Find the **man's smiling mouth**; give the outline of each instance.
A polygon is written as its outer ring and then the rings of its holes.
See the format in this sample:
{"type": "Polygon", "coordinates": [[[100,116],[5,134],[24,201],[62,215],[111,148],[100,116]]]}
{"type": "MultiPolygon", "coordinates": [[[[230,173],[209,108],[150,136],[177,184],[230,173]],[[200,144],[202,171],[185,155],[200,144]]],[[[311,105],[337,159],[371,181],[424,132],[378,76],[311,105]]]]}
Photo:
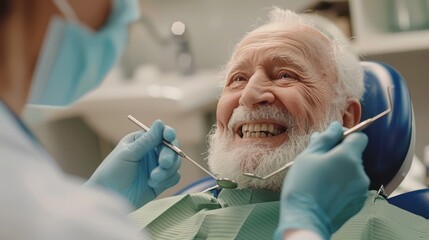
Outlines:
{"type": "Polygon", "coordinates": [[[271,137],[276,136],[281,134],[285,132],[287,127],[272,123],[247,123],[242,125],[238,128],[238,133],[241,138],[252,138],[271,137]]]}

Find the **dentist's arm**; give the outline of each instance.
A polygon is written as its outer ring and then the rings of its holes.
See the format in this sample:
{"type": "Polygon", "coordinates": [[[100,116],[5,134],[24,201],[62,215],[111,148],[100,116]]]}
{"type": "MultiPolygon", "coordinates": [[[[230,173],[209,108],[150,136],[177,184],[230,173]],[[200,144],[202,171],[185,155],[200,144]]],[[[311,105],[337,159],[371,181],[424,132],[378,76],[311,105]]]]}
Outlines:
{"type": "Polygon", "coordinates": [[[280,219],[275,235],[275,239],[311,239],[300,234],[308,234],[313,235],[314,239],[327,239],[351,217],[355,215],[362,208],[368,192],[369,180],[364,170],[362,162],[362,154],[367,144],[367,136],[362,133],[352,133],[341,142],[343,131],[341,125],[337,122],[333,122],[326,131],[312,135],[309,145],[296,159],[285,179],[282,191],[280,219]],[[343,209],[348,209],[348,215],[344,214],[343,209]]]}
{"type": "Polygon", "coordinates": [[[154,199],[162,192],[178,183],[180,176],[179,171],[181,160],[178,155],[162,143],[163,139],[177,146],[176,134],[174,129],[164,125],[161,120],[156,120],[152,125],[149,131],[146,133],[142,131],[132,133],[123,138],[112,152],[105,159],[90,178],[85,185],[88,186],[102,186],[126,198],[135,208],[139,208],[148,202],[154,199]]]}

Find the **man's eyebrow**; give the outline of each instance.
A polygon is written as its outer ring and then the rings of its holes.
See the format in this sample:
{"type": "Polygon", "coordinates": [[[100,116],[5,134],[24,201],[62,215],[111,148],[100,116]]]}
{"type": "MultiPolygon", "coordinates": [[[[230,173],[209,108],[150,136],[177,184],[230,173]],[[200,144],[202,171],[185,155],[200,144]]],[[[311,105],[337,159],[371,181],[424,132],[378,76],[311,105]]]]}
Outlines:
{"type": "Polygon", "coordinates": [[[288,55],[283,55],[279,56],[274,56],[268,59],[271,61],[271,62],[285,64],[283,65],[289,66],[299,71],[300,72],[306,72],[306,70],[305,63],[295,57],[292,57],[288,55]]]}
{"type": "Polygon", "coordinates": [[[247,59],[243,59],[239,60],[236,60],[238,61],[234,62],[231,64],[229,69],[227,73],[230,74],[230,73],[238,71],[242,69],[247,65],[249,64],[247,59]]]}

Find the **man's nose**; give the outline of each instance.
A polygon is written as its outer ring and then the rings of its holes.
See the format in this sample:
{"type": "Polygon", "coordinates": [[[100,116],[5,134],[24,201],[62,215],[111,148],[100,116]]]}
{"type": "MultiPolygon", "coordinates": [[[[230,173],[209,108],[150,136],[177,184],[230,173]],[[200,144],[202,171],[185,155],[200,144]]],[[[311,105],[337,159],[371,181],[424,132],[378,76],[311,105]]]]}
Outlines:
{"type": "Polygon", "coordinates": [[[273,103],[275,99],[275,96],[272,91],[272,82],[268,76],[263,73],[257,72],[252,75],[248,82],[243,90],[239,100],[240,105],[250,108],[259,107],[257,106],[273,103]]]}

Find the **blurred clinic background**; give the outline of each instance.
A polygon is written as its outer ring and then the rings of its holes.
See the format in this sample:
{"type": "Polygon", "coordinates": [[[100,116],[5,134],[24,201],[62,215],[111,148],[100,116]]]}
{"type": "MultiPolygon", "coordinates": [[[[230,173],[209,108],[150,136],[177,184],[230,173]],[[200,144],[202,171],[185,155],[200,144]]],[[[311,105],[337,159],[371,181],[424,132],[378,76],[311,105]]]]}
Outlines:
{"type": "MultiPolygon", "coordinates": [[[[191,157],[205,166],[206,146],[205,139],[215,120],[215,107],[221,90],[222,68],[227,61],[235,43],[247,32],[265,21],[268,11],[274,6],[326,17],[339,26],[351,40],[363,60],[386,62],[396,68],[405,78],[413,101],[417,133],[415,155],[421,172],[425,171],[423,161],[429,162],[429,68],[429,0],[344,0],[328,1],[294,0],[141,0],[142,19],[131,26],[129,43],[125,55],[100,87],[69,108],[27,108],[24,116],[36,134],[67,173],[87,178],[124,135],[140,129],[126,117],[130,114],[149,126],[154,120],[159,118],[176,129],[182,149],[191,157]]],[[[184,160],[181,170],[182,178],[179,184],[163,195],[169,195],[205,175],[201,170],[184,160]]]]}

